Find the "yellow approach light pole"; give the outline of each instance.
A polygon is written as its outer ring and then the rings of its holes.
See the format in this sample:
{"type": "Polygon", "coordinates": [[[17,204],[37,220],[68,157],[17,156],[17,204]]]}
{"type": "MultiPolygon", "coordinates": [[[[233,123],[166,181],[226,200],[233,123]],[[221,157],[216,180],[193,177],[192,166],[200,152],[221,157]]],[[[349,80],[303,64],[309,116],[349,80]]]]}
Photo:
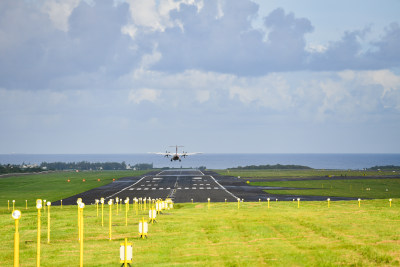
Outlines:
{"type": "Polygon", "coordinates": [[[139,210],[138,205],[138,201],[139,201],[136,197],[134,200],[135,205],[134,203],[135,207],[135,214],[138,215],[138,208],[139,210]]]}
{"type": "Polygon", "coordinates": [[[132,263],[132,243],[128,243],[127,240],[127,238],[126,237],[124,243],[121,243],[120,246],[120,263],[124,263],[120,266],[122,267],[123,265],[124,267],[131,266],[130,263],[132,263]]]}
{"type": "Polygon", "coordinates": [[[78,210],[77,208],[78,214],[78,240],[80,243],[81,231],[81,221],[80,210],[79,206],[81,202],[82,204],[82,200],[83,199],[79,198],[77,200],[77,206],[78,210]]]}
{"type": "Polygon", "coordinates": [[[98,205],[99,201],[98,199],[95,200],[97,213],[97,218],[99,215],[99,209],[98,205]]]}
{"type": "Polygon", "coordinates": [[[84,239],[83,230],[84,226],[83,219],[83,210],[85,206],[86,205],[82,202],[80,202],[78,206],[79,206],[81,219],[80,220],[81,225],[80,228],[81,229],[80,234],[80,267],[83,267],[83,245],[84,239]]]}
{"type": "Polygon", "coordinates": [[[127,221],[128,214],[128,211],[129,201],[127,198],[124,202],[125,202],[125,224],[127,227],[127,223],[128,219],[127,221]]]}
{"type": "Polygon", "coordinates": [[[48,233],[48,238],[47,242],[49,245],[50,241],[50,210],[51,202],[49,201],[47,202],[48,210],[48,231],[47,235],[48,233]]]}
{"type": "Polygon", "coordinates": [[[19,220],[21,217],[21,213],[19,210],[15,210],[12,212],[12,216],[15,221],[15,225],[14,244],[14,267],[18,267],[19,265],[19,232],[18,230],[19,220]]]}
{"type": "Polygon", "coordinates": [[[104,198],[101,198],[100,201],[101,205],[101,209],[102,223],[102,228],[104,225],[104,218],[103,214],[104,208],[104,198]]]}
{"type": "Polygon", "coordinates": [[[116,197],[116,213],[118,216],[119,208],[119,199],[120,198],[116,197]]]}
{"type": "Polygon", "coordinates": [[[109,239],[111,242],[112,238],[112,203],[113,205],[111,198],[108,202],[109,208],[109,239]]]}
{"type": "Polygon", "coordinates": [[[40,267],[40,251],[41,233],[41,220],[40,220],[42,205],[42,201],[41,199],[37,199],[36,202],[36,207],[38,211],[37,226],[37,267],[40,267]]]}
{"type": "Polygon", "coordinates": [[[12,201],[13,205],[13,209],[12,209],[14,212],[15,208],[15,200],[12,201]]]}

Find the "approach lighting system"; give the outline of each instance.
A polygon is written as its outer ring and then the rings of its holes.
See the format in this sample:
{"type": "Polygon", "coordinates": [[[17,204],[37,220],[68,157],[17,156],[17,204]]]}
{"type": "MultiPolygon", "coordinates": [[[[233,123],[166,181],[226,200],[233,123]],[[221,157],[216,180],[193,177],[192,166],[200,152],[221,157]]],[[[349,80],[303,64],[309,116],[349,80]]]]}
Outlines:
{"type": "Polygon", "coordinates": [[[40,220],[42,205],[42,201],[41,199],[37,199],[36,202],[36,207],[38,211],[37,220],[37,261],[36,266],[40,267],[40,255],[41,231],[41,220],[40,220]]]}
{"type": "Polygon", "coordinates": [[[124,267],[131,266],[130,263],[132,263],[132,243],[128,243],[127,240],[127,238],[125,238],[125,242],[120,244],[120,263],[124,263],[120,266],[122,267],[123,265],[124,267]]]}
{"type": "Polygon", "coordinates": [[[18,210],[14,210],[12,213],[12,215],[13,219],[17,220],[21,218],[21,212],[18,210]]]}
{"type": "Polygon", "coordinates": [[[36,202],[36,208],[38,209],[42,209],[42,200],[41,199],[37,199],[36,202]]]}
{"type": "Polygon", "coordinates": [[[111,242],[112,238],[112,206],[113,202],[111,198],[108,202],[109,208],[109,239],[111,242]]]}
{"type": "Polygon", "coordinates": [[[18,210],[13,210],[12,215],[12,216],[15,221],[15,225],[14,244],[14,267],[18,267],[19,265],[19,232],[18,230],[19,220],[21,217],[21,212],[18,210]]]}

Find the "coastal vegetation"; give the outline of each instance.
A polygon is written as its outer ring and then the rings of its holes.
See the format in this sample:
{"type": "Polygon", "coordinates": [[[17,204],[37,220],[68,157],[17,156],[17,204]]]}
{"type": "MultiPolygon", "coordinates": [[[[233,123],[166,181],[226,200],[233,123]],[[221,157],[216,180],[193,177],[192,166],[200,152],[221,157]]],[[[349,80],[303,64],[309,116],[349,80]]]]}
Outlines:
{"type": "Polygon", "coordinates": [[[41,172],[48,171],[78,170],[78,171],[93,170],[149,170],[153,169],[153,164],[143,163],[139,163],[131,166],[123,161],[122,163],[114,162],[95,162],[82,161],[78,162],[43,162],[40,164],[26,164],[24,163],[19,165],[15,164],[6,164],[0,165],[0,174],[19,173],[41,172]]]}

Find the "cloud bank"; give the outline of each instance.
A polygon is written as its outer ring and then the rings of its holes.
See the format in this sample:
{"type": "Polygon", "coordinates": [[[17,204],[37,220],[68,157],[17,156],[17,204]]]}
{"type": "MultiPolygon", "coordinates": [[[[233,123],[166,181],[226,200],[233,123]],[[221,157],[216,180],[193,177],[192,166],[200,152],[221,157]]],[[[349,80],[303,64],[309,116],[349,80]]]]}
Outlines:
{"type": "MultiPolygon", "coordinates": [[[[390,22],[377,38],[370,38],[371,25],[343,32],[342,38],[325,44],[309,44],[306,39],[319,27],[309,19],[278,6],[261,15],[259,5],[249,0],[226,1],[222,0],[171,0],[159,1],[117,0],[113,1],[55,0],[39,1],[8,0],[0,2],[0,123],[9,130],[0,134],[2,140],[9,140],[2,151],[22,151],[24,147],[30,147],[30,151],[49,151],[58,147],[57,140],[62,138],[77,146],[61,146],[55,152],[73,149],[69,152],[133,151],[126,143],[133,138],[154,142],[159,146],[176,142],[176,129],[183,129],[189,136],[180,137],[191,143],[190,138],[208,140],[212,148],[220,145],[227,151],[244,136],[248,136],[247,146],[238,149],[260,152],[270,151],[271,145],[277,153],[283,147],[286,152],[323,152],[322,143],[307,147],[323,133],[322,128],[331,129],[330,137],[335,145],[327,146],[328,151],[346,150],[350,147],[351,151],[399,151],[399,145],[390,145],[400,131],[399,121],[400,117],[400,27],[398,21],[390,22]],[[333,134],[335,129],[354,127],[371,132],[353,146],[333,134]],[[225,136],[224,140],[214,142],[215,136],[203,131],[203,127],[209,127],[219,136],[225,136]],[[115,142],[104,148],[96,146],[111,137],[115,142]],[[272,141],[264,145],[259,145],[266,137],[278,140],[275,148],[272,141]],[[79,134],[66,127],[66,120],[79,128],[79,134]],[[369,145],[378,138],[383,147],[369,145]],[[37,145],[29,144],[28,139],[39,140],[37,145]],[[52,143],[42,150],[42,142],[52,143]],[[237,128],[254,129],[253,133],[237,128]]],[[[139,151],[147,151],[146,142],[136,142],[139,151]]],[[[352,133],[346,140],[359,138],[352,133]]]]}

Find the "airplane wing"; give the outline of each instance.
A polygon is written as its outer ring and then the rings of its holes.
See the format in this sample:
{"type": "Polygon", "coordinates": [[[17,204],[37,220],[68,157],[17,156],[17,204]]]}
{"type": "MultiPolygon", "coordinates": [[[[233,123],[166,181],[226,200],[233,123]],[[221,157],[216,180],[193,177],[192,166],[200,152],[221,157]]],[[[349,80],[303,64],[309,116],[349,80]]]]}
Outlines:
{"type": "Polygon", "coordinates": [[[175,153],[165,152],[148,152],[149,154],[153,154],[162,155],[167,157],[170,156],[171,156],[175,153]]]}
{"type": "Polygon", "coordinates": [[[183,153],[183,155],[187,155],[188,156],[189,155],[202,154],[202,152],[193,152],[189,153],[183,153]]]}
{"type": "Polygon", "coordinates": [[[178,153],[177,152],[178,156],[182,156],[185,157],[191,155],[202,154],[202,152],[192,152],[190,153],[184,152],[182,153],[178,153]]]}

